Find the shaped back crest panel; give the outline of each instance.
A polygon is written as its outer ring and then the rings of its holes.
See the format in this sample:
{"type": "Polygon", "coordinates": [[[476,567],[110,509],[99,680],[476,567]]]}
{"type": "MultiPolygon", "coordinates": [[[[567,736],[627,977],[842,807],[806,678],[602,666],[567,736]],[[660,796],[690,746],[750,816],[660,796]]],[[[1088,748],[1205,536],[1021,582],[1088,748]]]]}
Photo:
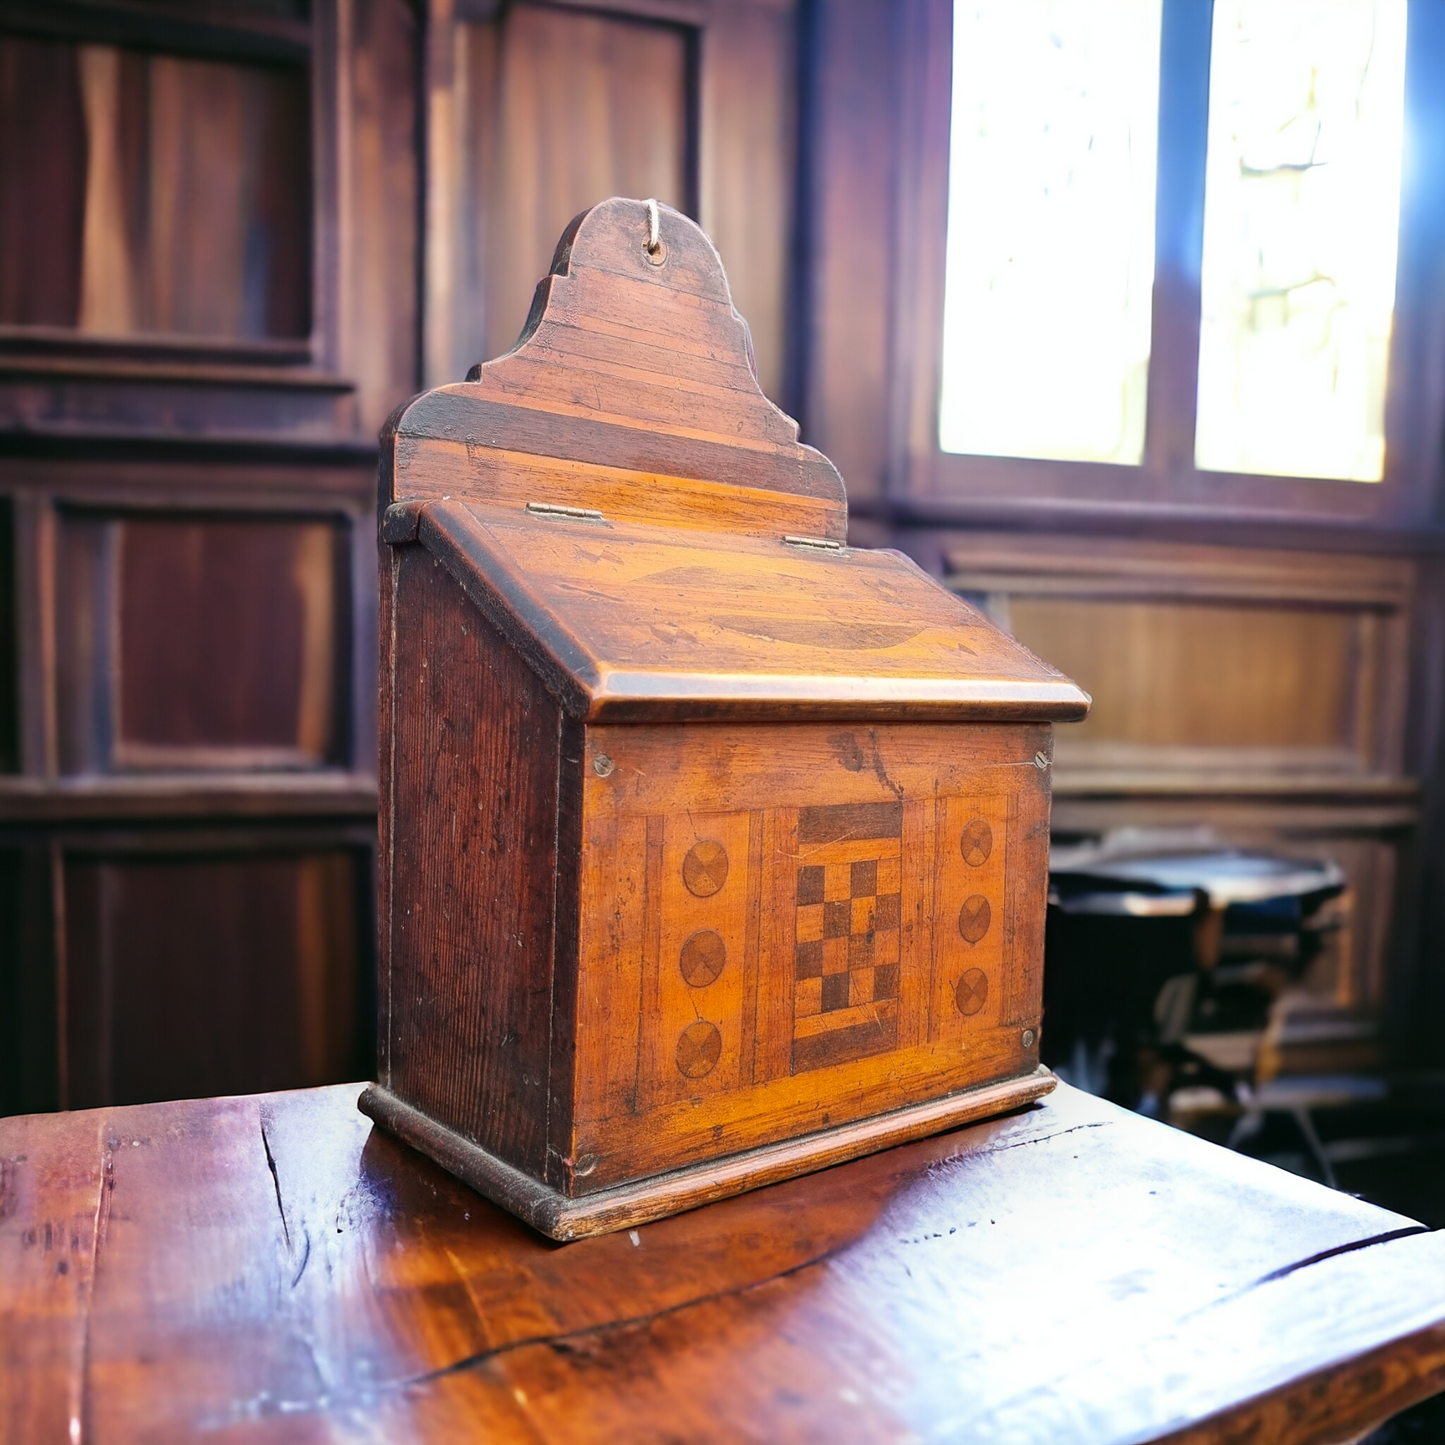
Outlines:
{"type": "Polygon", "coordinates": [[[562,234],[548,275],[539,282],[524,330],[511,352],[474,368],[465,383],[439,387],[397,411],[383,436],[383,504],[466,496],[482,501],[548,500],[598,509],[618,518],[773,535],[784,532],[842,541],[847,533],[843,481],[828,458],[797,441],[797,424],[764,396],[756,380],[747,325],[735,310],[719,256],[702,230],[671,207],[659,206],[659,265],[650,251],[647,203],[613,198],[576,217],[562,234]]]}

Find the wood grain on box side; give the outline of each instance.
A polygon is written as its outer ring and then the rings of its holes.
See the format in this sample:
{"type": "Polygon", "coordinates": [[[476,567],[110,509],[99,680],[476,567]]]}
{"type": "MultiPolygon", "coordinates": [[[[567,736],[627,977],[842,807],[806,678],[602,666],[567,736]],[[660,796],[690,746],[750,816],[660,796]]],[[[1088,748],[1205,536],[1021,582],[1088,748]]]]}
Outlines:
{"type": "MultiPolygon", "coordinates": [[[[392,931],[392,879],[396,765],[395,750],[395,604],[396,578],[403,554],[378,541],[378,605],[378,827],[376,879],[377,925],[377,1079],[389,1085],[390,1078],[392,931]]],[[[383,456],[387,449],[383,438],[383,456]]]]}
{"type": "Polygon", "coordinates": [[[395,649],[395,752],[389,1042],[392,1091],[508,1162],[542,1174],[545,1165],[553,974],[559,767],[563,738],[562,714],[538,678],[470,604],[438,562],[419,547],[399,552],[395,649]]]}
{"type": "MultiPolygon", "coordinates": [[[[604,779],[589,769],[585,782],[588,812],[597,816],[670,811],[681,797],[696,811],[783,808],[814,799],[825,788],[828,803],[875,803],[934,796],[1004,796],[1017,791],[1041,796],[1046,776],[1033,760],[1051,742],[1048,724],[985,723],[964,728],[941,724],[775,723],[744,725],[728,722],[588,727],[589,758],[602,751],[612,760],[613,771],[604,779]]],[[[1034,882],[1043,897],[1042,879],[1034,882]]]]}

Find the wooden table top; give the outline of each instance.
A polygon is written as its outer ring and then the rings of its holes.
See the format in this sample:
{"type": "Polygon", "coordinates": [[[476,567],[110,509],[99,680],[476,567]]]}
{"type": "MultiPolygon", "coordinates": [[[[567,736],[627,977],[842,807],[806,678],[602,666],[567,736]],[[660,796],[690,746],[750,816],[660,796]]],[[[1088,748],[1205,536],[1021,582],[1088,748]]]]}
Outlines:
{"type": "Polygon", "coordinates": [[[610,1441],[1283,1441],[1344,1441],[1445,1385],[1445,1238],[1407,1220],[1137,1117],[1066,1087],[1033,1108],[624,1233],[556,1246],[485,1202],[356,1112],[357,1085],[323,1090],[0,1119],[0,1438],[17,1442],[610,1441]]]}

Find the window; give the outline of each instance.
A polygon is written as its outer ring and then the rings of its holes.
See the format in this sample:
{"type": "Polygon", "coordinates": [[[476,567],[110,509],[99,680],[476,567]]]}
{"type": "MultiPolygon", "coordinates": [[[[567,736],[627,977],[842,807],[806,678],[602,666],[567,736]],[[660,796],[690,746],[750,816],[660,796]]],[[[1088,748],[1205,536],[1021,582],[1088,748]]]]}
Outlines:
{"type": "Polygon", "coordinates": [[[1387,372],[1394,315],[1405,131],[1406,0],[1216,0],[1211,7],[1183,0],[955,0],[947,245],[938,437],[944,453],[1094,463],[1210,474],[1379,481],[1384,475],[1387,372]]]}
{"type": "Polygon", "coordinates": [[[1153,269],[1160,0],[959,0],[955,8],[947,273],[942,370],[941,445],[947,451],[1139,463],[1143,451],[1153,269]]]}
{"type": "Polygon", "coordinates": [[[1202,469],[1377,481],[1383,476],[1385,379],[1395,289],[1402,143],[1406,15],[1402,0],[1215,0],[1209,104],[1196,463],[1202,469]]]}

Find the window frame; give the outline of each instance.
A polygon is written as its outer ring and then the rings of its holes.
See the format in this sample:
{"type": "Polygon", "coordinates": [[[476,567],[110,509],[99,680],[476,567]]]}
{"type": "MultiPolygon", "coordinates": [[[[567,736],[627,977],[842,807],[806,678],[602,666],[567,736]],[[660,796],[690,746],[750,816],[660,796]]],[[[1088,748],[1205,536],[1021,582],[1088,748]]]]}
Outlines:
{"type": "Polygon", "coordinates": [[[1391,340],[1385,422],[1386,454],[1383,481],[1373,482],[1202,471],[1194,463],[1212,0],[1163,0],[1155,264],[1144,456],[1140,466],[943,453],[938,444],[951,90],[952,2],[938,0],[919,11],[900,36],[900,134],[914,161],[900,173],[894,351],[897,374],[887,472],[890,510],[909,519],[932,522],[1025,514],[1037,519],[1113,515],[1419,530],[1439,525],[1445,452],[1445,251],[1445,7],[1409,0],[1405,88],[1406,115],[1395,314],[1391,340]]]}

